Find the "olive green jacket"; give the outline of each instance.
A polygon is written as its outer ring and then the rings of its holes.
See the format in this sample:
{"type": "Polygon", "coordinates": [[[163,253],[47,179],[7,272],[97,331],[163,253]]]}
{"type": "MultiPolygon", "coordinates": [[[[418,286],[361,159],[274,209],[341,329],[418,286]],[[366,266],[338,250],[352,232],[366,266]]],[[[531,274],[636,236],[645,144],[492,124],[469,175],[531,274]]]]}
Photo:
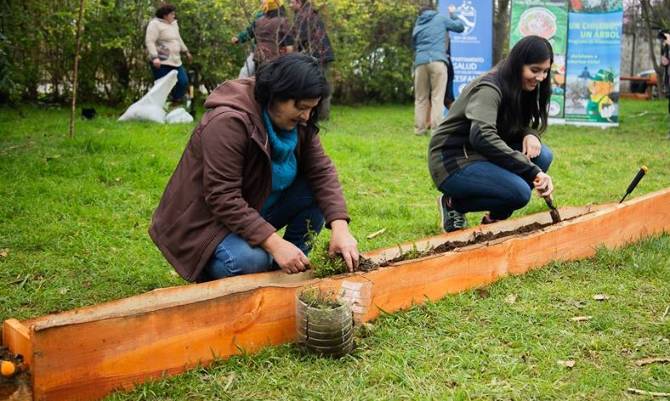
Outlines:
{"type": "Polygon", "coordinates": [[[495,73],[489,73],[479,77],[466,86],[449,111],[448,116],[435,131],[429,144],[429,169],[435,185],[439,187],[448,176],[460,170],[472,162],[485,160],[491,162],[520,176],[530,184],[541,170],[519,151],[512,149],[509,144],[522,142],[524,136],[530,134],[539,137],[538,133],[530,127],[519,133],[499,132],[497,127],[498,115],[502,99],[502,93],[496,82],[495,73]]]}

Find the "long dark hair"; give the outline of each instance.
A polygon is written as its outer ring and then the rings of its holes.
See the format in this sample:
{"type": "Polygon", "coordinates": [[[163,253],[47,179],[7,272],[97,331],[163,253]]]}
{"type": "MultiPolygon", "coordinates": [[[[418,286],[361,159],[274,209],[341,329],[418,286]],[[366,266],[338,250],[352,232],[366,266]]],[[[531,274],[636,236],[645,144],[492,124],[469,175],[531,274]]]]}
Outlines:
{"type": "Polygon", "coordinates": [[[313,109],[308,123],[317,127],[319,105],[330,93],[330,89],[324,74],[321,69],[319,61],[315,58],[301,53],[290,53],[277,58],[261,66],[256,73],[256,80],[254,94],[256,101],[264,108],[268,108],[273,101],[285,101],[291,99],[295,101],[320,98],[319,104],[313,109]]]}
{"type": "Polygon", "coordinates": [[[539,36],[530,35],[520,40],[512,49],[509,54],[497,67],[497,81],[502,93],[502,99],[497,121],[498,133],[505,137],[514,137],[522,135],[524,129],[528,127],[535,129],[540,133],[544,132],[547,126],[548,114],[548,106],[551,94],[551,71],[547,76],[538,86],[536,90],[529,92],[523,90],[522,74],[525,65],[541,63],[550,60],[550,69],[553,62],[553,50],[551,44],[545,39],[539,36]]]}

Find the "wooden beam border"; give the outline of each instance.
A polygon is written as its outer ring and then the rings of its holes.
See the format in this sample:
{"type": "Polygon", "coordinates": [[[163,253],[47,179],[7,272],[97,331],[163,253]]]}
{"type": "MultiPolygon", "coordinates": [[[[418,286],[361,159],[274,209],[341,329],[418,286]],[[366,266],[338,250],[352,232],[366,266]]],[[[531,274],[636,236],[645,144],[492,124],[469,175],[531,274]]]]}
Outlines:
{"type": "MultiPolygon", "coordinates": [[[[616,248],[640,239],[670,231],[670,188],[622,204],[561,209],[561,216],[571,219],[533,232],[504,238],[418,259],[400,262],[371,272],[348,274],[317,280],[309,272],[293,275],[274,272],[232,278],[206,283],[161,289],[133,297],[20,322],[12,318],[3,323],[3,342],[12,352],[23,354],[31,373],[35,400],[96,400],[117,389],[130,389],[136,384],[166,375],[174,375],[201,364],[243,352],[255,352],[265,347],[295,341],[295,290],[308,285],[340,291],[353,303],[357,320],[366,321],[376,318],[381,310],[392,312],[454,293],[489,284],[509,274],[521,274],[550,262],[582,259],[594,255],[598,247],[616,248]]],[[[534,222],[549,223],[549,214],[546,212],[513,220],[437,236],[366,254],[376,260],[388,260],[411,248],[426,249],[446,241],[465,241],[478,233],[508,231],[534,222]]]]}

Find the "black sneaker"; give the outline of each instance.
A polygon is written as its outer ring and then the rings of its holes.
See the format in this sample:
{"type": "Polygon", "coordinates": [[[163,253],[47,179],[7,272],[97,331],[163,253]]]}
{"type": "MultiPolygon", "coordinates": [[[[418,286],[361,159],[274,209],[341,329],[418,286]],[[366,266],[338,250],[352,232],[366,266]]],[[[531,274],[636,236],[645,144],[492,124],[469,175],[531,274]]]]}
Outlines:
{"type": "Polygon", "coordinates": [[[465,214],[459,212],[454,209],[450,207],[450,199],[446,195],[442,194],[438,199],[439,208],[441,215],[441,220],[442,228],[444,232],[452,232],[458,230],[464,229],[467,225],[465,217],[465,214]]]}

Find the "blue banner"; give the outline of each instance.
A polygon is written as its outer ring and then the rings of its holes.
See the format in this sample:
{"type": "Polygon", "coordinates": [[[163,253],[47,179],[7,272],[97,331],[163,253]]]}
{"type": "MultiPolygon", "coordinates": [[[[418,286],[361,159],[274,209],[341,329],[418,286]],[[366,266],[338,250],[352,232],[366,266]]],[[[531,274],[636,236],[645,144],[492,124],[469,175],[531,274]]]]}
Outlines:
{"type": "Polygon", "coordinates": [[[604,126],[618,125],[619,112],[618,107],[620,67],[620,55],[623,11],[620,0],[610,0],[605,6],[598,3],[600,8],[588,10],[585,6],[577,8],[573,6],[569,15],[568,34],[567,79],[565,110],[567,123],[590,124],[604,126]]]}
{"type": "Polygon", "coordinates": [[[450,32],[451,42],[451,59],[454,69],[454,95],[458,96],[467,83],[492,68],[493,0],[461,0],[460,5],[458,1],[440,0],[438,4],[438,11],[445,15],[449,15],[448,10],[449,5],[454,5],[457,10],[458,18],[462,20],[465,26],[464,32],[460,33],[450,32]]]}

